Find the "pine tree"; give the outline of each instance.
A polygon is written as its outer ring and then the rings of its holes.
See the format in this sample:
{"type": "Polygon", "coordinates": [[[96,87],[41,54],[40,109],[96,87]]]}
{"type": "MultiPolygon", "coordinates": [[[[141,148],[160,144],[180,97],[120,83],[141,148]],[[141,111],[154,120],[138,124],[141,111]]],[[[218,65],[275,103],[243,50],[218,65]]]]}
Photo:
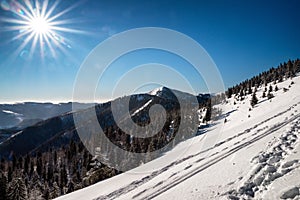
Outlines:
{"type": "Polygon", "coordinates": [[[7,199],[6,195],[7,179],[5,175],[1,172],[0,173],[0,200],[5,200],[7,199]]]}
{"type": "Polygon", "coordinates": [[[248,89],[248,94],[252,94],[252,89],[250,85],[248,89]]]}
{"type": "Polygon", "coordinates": [[[17,159],[15,155],[13,155],[12,158],[12,162],[13,166],[12,164],[12,170],[15,171],[17,164],[17,159]]]}
{"type": "Polygon", "coordinates": [[[251,101],[251,106],[254,107],[258,102],[258,100],[256,96],[256,93],[253,93],[251,101]]]}
{"type": "Polygon", "coordinates": [[[12,175],[13,171],[11,166],[8,167],[8,172],[7,176],[8,182],[11,182],[12,180],[12,175]]]}
{"type": "Polygon", "coordinates": [[[24,172],[28,174],[29,170],[29,168],[30,158],[28,154],[25,158],[24,165],[24,172]]]}
{"type": "Polygon", "coordinates": [[[227,96],[227,98],[231,98],[233,93],[232,88],[229,88],[226,94],[227,96]]]}
{"type": "Polygon", "coordinates": [[[60,189],[57,183],[55,182],[54,181],[52,189],[50,193],[50,198],[54,199],[55,198],[59,196],[60,196],[60,189]]]}
{"type": "Polygon", "coordinates": [[[244,98],[244,89],[241,89],[239,96],[240,96],[240,97],[241,102],[244,98]]]}
{"type": "Polygon", "coordinates": [[[277,84],[275,87],[275,92],[279,91],[278,90],[277,84]]]}
{"type": "Polygon", "coordinates": [[[67,185],[67,193],[70,193],[74,191],[75,187],[75,186],[72,180],[70,180],[67,185]]]}
{"type": "Polygon", "coordinates": [[[34,170],[33,174],[31,178],[29,189],[30,189],[30,194],[29,194],[31,199],[38,199],[42,196],[42,192],[41,191],[43,183],[42,185],[40,178],[40,177],[37,172],[37,170],[34,170]]]}
{"type": "Polygon", "coordinates": [[[46,183],[44,187],[42,198],[46,200],[50,200],[51,198],[50,190],[48,184],[46,183]]]}
{"type": "Polygon", "coordinates": [[[212,115],[211,111],[212,112],[211,108],[212,110],[211,105],[211,100],[209,100],[207,105],[206,108],[207,109],[206,112],[205,116],[203,120],[203,122],[207,122],[211,120],[211,113],[212,115]]]}
{"type": "Polygon", "coordinates": [[[14,178],[10,184],[7,192],[7,196],[9,200],[27,200],[27,189],[25,184],[22,178],[18,177],[16,178],[14,178]]]}
{"type": "Polygon", "coordinates": [[[273,88],[271,84],[269,87],[269,93],[273,91],[273,88]]]}

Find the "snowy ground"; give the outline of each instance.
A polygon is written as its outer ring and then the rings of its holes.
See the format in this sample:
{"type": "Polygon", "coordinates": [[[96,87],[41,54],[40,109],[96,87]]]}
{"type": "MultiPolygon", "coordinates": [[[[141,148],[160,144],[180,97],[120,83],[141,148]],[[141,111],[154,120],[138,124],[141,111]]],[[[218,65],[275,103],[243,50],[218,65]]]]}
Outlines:
{"type": "Polygon", "coordinates": [[[279,90],[272,93],[276,96],[270,100],[261,98],[264,87],[258,88],[257,95],[259,102],[253,109],[249,110],[251,95],[247,96],[245,100],[241,102],[230,99],[225,103],[219,106],[225,113],[227,121],[225,124],[223,118],[216,122],[206,133],[181,143],[165,155],[159,158],[130,171],[98,183],[86,188],[58,198],[62,200],[81,199],[154,199],[237,199],[281,199],[300,199],[299,191],[300,183],[300,93],[300,77],[292,79],[295,83],[284,93],[283,88],[288,88],[292,80],[288,80],[277,84],[279,90]]]}

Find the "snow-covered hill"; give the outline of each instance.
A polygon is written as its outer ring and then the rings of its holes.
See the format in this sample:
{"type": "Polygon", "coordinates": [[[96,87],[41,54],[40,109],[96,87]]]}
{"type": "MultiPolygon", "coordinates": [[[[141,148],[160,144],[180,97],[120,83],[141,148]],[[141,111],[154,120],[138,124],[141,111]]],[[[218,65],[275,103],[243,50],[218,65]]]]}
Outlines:
{"type": "Polygon", "coordinates": [[[271,99],[262,98],[264,87],[258,88],[256,94],[259,100],[253,109],[250,105],[251,95],[247,95],[243,101],[238,101],[233,97],[216,107],[222,109],[224,115],[204,131],[205,133],[178,144],[175,148],[161,157],[132,170],[103,181],[88,187],[58,198],[60,200],[95,199],[99,200],[106,199],[242,199],[289,199],[300,199],[299,190],[300,182],[300,94],[300,76],[276,84],[279,90],[273,93],[275,97],[271,99]],[[294,84],[290,85],[293,80],[294,84]]]}

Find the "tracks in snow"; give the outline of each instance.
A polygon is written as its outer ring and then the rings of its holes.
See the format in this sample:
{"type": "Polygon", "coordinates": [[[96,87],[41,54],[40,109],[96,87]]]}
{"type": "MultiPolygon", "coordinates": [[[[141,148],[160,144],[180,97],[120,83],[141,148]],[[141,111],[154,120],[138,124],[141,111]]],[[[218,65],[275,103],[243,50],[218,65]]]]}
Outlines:
{"type": "Polygon", "coordinates": [[[249,133],[265,123],[289,111],[300,103],[297,103],[292,106],[284,111],[277,114],[255,125],[250,128],[214,145],[214,146],[176,161],[162,168],[151,173],[150,175],[146,176],[112,192],[107,195],[96,198],[96,200],[113,199],[120,197],[150,181],[160,174],[164,173],[170,169],[175,166],[183,163],[187,161],[191,161],[193,157],[197,160],[183,170],[175,172],[167,179],[155,184],[154,186],[143,190],[131,197],[134,199],[152,199],[167,191],[177,185],[224,159],[242,149],[250,145],[280,129],[290,123],[295,119],[300,118],[300,114],[292,116],[291,118],[284,122],[275,125],[270,128],[268,126],[258,129],[253,133],[250,136],[249,133]],[[225,147],[220,151],[213,154],[208,157],[202,157],[198,158],[200,155],[212,150],[233,140],[242,136],[245,136],[235,143],[229,147],[225,147]],[[208,160],[206,162],[198,166],[193,167],[193,165],[196,165],[204,160],[208,160]],[[250,137],[254,137],[252,139],[246,140],[250,137]]]}
{"type": "Polygon", "coordinates": [[[246,142],[242,143],[239,145],[231,149],[226,152],[219,155],[215,158],[211,160],[210,160],[199,167],[187,173],[186,173],[171,181],[171,183],[166,185],[158,190],[143,198],[141,199],[152,199],[167,191],[175,186],[192,177],[202,171],[215,164],[231,155],[244,148],[247,147],[252,144],[276,131],[280,129],[294,120],[298,118],[300,118],[300,113],[289,120],[285,122],[279,124],[271,128],[262,134],[246,142]]]}
{"type": "Polygon", "coordinates": [[[298,117],[292,124],[293,126],[279,137],[270,142],[266,151],[259,154],[252,159],[252,163],[254,163],[253,169],[241,186],[236,190],[232,190],[226,193],[229,199],[246,198],[246,199],[253,198],[258,193],[262,193],[277,179],[283,176],[297,168],[300,167],[299,159],[296,159],[285,162],[285,160],[288,156],[292,154],[295,147],[299,141],[300,125],[300,120],[298,117]]]}

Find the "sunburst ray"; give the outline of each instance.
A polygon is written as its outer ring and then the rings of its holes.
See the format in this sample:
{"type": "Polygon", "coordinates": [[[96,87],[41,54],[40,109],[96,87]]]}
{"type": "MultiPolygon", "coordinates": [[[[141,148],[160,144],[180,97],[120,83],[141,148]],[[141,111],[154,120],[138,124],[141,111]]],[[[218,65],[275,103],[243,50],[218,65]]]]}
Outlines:
{"type": "Polygon", "coordinates": [[[56,12],[60,1],[51,2],[51,4],[48,0],[44,0],[41,4],[38,0],[33,1],[25,0],[21,3],[15,0],[10,0],[10,2],[8,3],[10,11],[16,14],[15,17],[9,18],[4,18],[0,20],[10,25],[2,29],[4,31],[18,31],[20,32],[9,41],[13,41],[21,39],[24,40],[19,47],[15,51],[14,55],[18,55],[27,45],[30,45],[30,56],[32,56],[36,49],[39,49],[41,57],[43,58],[45,54],[44,55],[45,48],[49,49],[53,57],[56,57],[57,53],[55,53],[54,46],[61,50],[64,54],[71,46],[63,36],[64,33],[73,33],[84,34],[85,31],[78,30],[67,27],[62,27],[66,24],[72,24],[72,20],[59,20],[59,18],[76,7],[76,5],[73,5],[63,10],[56,12]]]}

